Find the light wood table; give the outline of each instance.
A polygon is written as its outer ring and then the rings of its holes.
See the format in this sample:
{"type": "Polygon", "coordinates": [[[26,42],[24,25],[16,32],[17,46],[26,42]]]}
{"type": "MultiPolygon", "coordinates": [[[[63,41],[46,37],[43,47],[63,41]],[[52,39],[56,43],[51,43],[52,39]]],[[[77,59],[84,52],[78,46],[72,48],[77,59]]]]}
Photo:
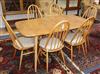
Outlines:
{"type": "Polygon", "coordinates": [[[73,15],[61,15],[57,16],[49,16],[42,18],[35,19],[31,20],[27,20],[19,21],[15,23],[16,25],[16,27],[21,34],[27,37],[35,37],[35,72],[37,72],[37,53],[38,45],[37,47],[38,43],[38,36],[43,35],[50,33],[51,30],[54,26],[55,25],[60,21],[63,20],[68,20],[70,24],[70,29],[74,29],[80,27],[80,26],[82,23],[82,22],[86,20],[86,19],[73,15]]]}

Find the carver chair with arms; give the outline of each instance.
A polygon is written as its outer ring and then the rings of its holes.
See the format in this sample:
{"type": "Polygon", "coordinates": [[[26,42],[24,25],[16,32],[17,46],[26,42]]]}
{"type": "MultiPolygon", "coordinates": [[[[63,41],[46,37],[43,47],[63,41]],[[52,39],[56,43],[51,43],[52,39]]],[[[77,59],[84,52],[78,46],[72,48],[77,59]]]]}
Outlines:
{"type": "Polygon", "coordinates": [[[91,18],[87,18],[78,29],[73,32],[69,32],[67,36],[66,37],[65,42],[69,45],[65,45],[65,47],[67,47],[71,52],[71,60],[73,60],[74,50],[74,48],[75,46],[79,48],[78,52],[80,52],[80,46],[82,46],[83,51],[85,57],[87,53],[87,47],[86,40],[89,33],[92,25],[94,21],[94,17],[89,17],[91,18]]]}
{"type": "Polygon", "coordinates": [[[63,20],[63,21],[58,22],[53,28],[50,32],[48,36],[49,37],[46,37],[40,40],[40,44],[39,45],[41,49],[39,50],[38,55],[38,57],[41,53],[41,55],[45,55],[46,57],[46,70],[48,74],[48,58],[49,60],[48,56],[49,58],[49,53],[58,52],[58,50],[61,54],[61,56],[65,64],[65,61],[64,56],[62,48],[64,47],[63,43],[67,34],[69,30],[69,24],[67,20],[63,20]]]}
{"type": "Polygon", "coordinates": [[[34,38],[21,37],[17,37],[13,30],[12,29],[7,21],[3,15],[2,17],[5,23],[6,28],[8,32],[13,43],[14,48],[15,46],[15,50],[13,56],[14,58],[15,55],[17,50],[21,51],[20,58],[19,71],[21,68],[22,60],[24,55],[28,55],[29,54],[34,53],[34,48],[33,50],[34,44],[34,38]],[[31,50],[31,48],[32,48],[32,49],[31,50]]]}
{"type": "Polygon", "coordinates": [[[28,7],[27,14],[28,20],[31,19],[37,18],[41,18],[42,16],[42,14],[40,10],[37,5],[32,4],[28,7]]]}

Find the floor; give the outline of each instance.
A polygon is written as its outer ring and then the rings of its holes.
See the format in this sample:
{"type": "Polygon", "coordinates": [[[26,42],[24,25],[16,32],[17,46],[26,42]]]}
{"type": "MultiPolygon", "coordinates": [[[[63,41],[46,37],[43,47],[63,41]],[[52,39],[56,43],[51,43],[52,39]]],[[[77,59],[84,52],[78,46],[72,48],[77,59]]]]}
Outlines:
{"type": "MultiPolygon", "coordinates": [[[[74,62],[71,61],[69,57],[70,57],[70,52],[65,48],[63,48],[63,50],[65,53],[66,63],[67,63],[66,65],[62,63],[61,59],[56,55],[52,54],[51,55],[50,57],[49,55],[49,74],[53,74],[53,72],[54,70],[61,71],[61,74],[65,74],[73,72],[73,74],[87,74],[91,73],[92,74],[91,72],[96,70],[96,72],[99,72],[100,72],[100,71],[98,71],[100,68],[100,44],[97,38],[94,39],[93,37],[90,37],[91,42],[90,42],[91,44],[88,51],[88,55],[87,56],[89,57],[85,58],[82,53],[81,51],[81,54],[77,55],[77,49],[75,49],[74,55],[75,53],[74,62]]],[[[13,51],[14,49],[12,45],[12,42],[9,40],[1,42],[0,43],[0,47],[4,48],[3,49],[0,53],[0,56],[4,57],[4,59],[1,63],[0,61],[0,74],[5,74],[3,73],[8,74],[35,74],[34,69],[34,60],[32,56],[33,56],[33,54],[28,56],[25,56],[23,60],[22,68],[19,72],[18,70],[19,60],[20,52],[18,51],[15,58],[12,58],[13,51]]],[[[41,63],[42,64],[38,65],[38,74],[46,74],[45,67],[45,58],[43,57],[41,57],[41,63]]],[[[96,73],[98,74],[100,73],[96,73]]]]}

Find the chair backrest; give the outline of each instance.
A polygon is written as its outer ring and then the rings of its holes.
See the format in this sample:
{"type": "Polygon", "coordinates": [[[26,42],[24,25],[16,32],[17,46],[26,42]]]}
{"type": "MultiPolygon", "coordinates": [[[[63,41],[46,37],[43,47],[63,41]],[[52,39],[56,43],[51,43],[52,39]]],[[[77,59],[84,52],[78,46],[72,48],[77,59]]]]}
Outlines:
{"type": "Polygon", "coordinates": [[[93,23],[94,23],[94,19],[96,19],[94,17],[90,17],[88,18],[82,23],[81,27],[78,28],[73,37],[71,41],[69,42],[72,43],[80,44],[85,41],[83,40],[86,40],[86,36],[87,37],[89,33],[93,23]]]}
{"type": "Polygon", "coordinates": [[[50,15],[62,15],[63,13],[63,9],[58,5],[54,3],[53,2],[50,6],[50,15]]]}
{"type": "Polygon", "coordinates": [[[38,18],[42,17],[42,14],[39,9],[37,5],[32,4],[28,7],[27,14],[28,19],[31,19],[38,18]]]}
{"type": "Polygon", "coordinates": [[[36,0],[36,3],[39,7],[44,15],[48,15],[49,11],[49,8],[51,4],[55,2],[55,0],[36,0]]]}
{"type": "Polygon", "coordinates": [[[97,12],[97,7],[95,5],[91,5],[93,6],[88,7],[86,11],[84,13],[82,17],[84,18],[88,18],[92,16],[95,18],[96,18],[97,12]]]}
{"type": "Polygon", "coordinates": [[[2,18],[3,19],[7,30],[10,36],[12,41],[15,45],[20,45],[18,46],[23,47],[21,43],[19,41],[16,35],[12,29],[7,21],[3,15],[2,18]]]}
{"type": "MultiPolygon", "coordinates": [[[[64,41],[67,34],[68,33],[70,24],[69,24],[67,20],[63,20],[63,21],[58,22],[51,31],[48,36],[48,38],[46,43],[45,46],[46,49],[49,44],[51,50],[52,48],[53,50],[57,49],[61,49],[63,46],[63,44],[62,44],[64,41]]],[[[47,51],[49,50],[48,48],[47,51]]]]}

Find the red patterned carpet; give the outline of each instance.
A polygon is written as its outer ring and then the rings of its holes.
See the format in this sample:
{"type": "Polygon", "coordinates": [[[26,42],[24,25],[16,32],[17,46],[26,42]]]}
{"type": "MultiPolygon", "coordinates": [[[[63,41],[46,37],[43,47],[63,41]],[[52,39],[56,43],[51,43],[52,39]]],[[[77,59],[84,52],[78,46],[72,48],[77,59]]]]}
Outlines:
{"type": "MultiPolygon", "coordinates": [[[[15,58],[12,58],[13,53],[14,49],[10,40],[6,41],[0,42],[0,47],[4,48],[2,49],[4,50],[0,51],[0,74],[35,74],[34,69],[34,60],[32,56],[33,56],[33,54],[31,55],[25,56],[23,59],[23,61],[21,71],[18,71],[19,61],[19,57],[20,55],[19,50],[17,53],[15,58]],[[3,60],[2,58],[3,56],[3,60]]],[[[83,74],[100,74],[100,35],[99,37],[100,33],[100,27],[98,28],[97,26],[99,25],[95,26],[94,25],[95,29],[95,31],[93,27],[92,34],[91,32],[89,39],[90,39],[90,46],[88,48],[88,53],[87,58],[84,58],[83,54],[82,53],[79,55],[77,55],[77,51],[75,49],[76,53],[75,51],[75,56],[74,61],[75,63],[79,68],[81,70],[85,73],[83,74]]],[[[62,67],[61,67],[60,63],[58,63],[52,56],[50,57],[49,58],[49,74],[53,74],[53,71],[56,70],[61,71],[61,74],[67,74],[64,68],[62,67]]],[[[41,58],[41,63],[42,64],[38,65],[38,73],[36,74],[46,74],[45,69],[45,61],[44,59],[46,58],[42,57],[41,58]]],[[[66,62],[69,69],[72,69],[70,70],[74,73],[72,74],[80,74],[82,73],[78,73],[78,72],[72,64],[67,58],[66,61],[66,62]]],[[[69,53],[66,48],[62,49],[65,51],[65,55],[68,55],[69,57],[69,53]]]]}
{"type": "MultiPolygon", "coordinates": [[[[34,61],[32,58],[33,58],[32,56],[34,55],[29,55],[24,57],[23,60],[22,67],[21,71],[18,71],[19,59],[19,54],[20,56],[19,52],[17,53],[15,58],[12,58],[13,53],[14,49],[12,46],[11,41],[6,41],[8,42],[4,42],[0,43],[0,47],[4,48],[3,49],[0,53],[0,56],[4,57],[3,61],[1,62],[0,63],[0,74],[5,74],[3,73],[8,74],[32,74],[34,73],[34,69],[33,65],[34,61]]],[[[90,44],[91,42],[91,47],[89,47],[88,54],[88,58],[84,58],[84,56],[82,54],[78,55],[77,54],[75,58],[74,61],[75,59],[75,64],[78,65],[81,70],[84,71],[85,69],[93,67],[98,64],[99,66],[100,64],[100,43],[96,43],[99,42],[100,42],[100,40],[96,39],[98,38],[95,39],[91,37],[90,40],[91,38],[90,42],[91,40],[90,44]]],[[[66,74],[64,70],[54,59],[55,58],[49,57],[51,58],[53,58],[48,61],[50,62],[49,69],[49,73],[52,74],[53,69],[55,69],[55,68],[62,71],[62,74],[66,74]]],[[[43,65],[39,65],[38,74],[46,74],[45,71],[45,65],[44,58],[41,58],[41,64],[43,65]]],[[[67,65],[72,71],[73,72],[75,73],[73,74],[77,74],[77,73],[73,66],[70,66],[70,65],[68,62],[67,65]]],[[[100,70],[100,69],[96,69],[97,70],[90,73],[93,74],[99,74],[100,72],[99,70],[100,70]]],[[[68,51],[65,51],[66,50],[64,47],[64,51],[67,53],[65,54],[70,54],[66,52],[68,51]]]]}
{"type": "Polygon", "coordinates": [[[90,73],[91,74],[100,74],[100,68],[90,73]]]}
{"type": "MultiPolygon", "coordinates": [[[[20,71],[18,71],[19,61],[19,57],[20,55],[19,50],[17,53],[15,58],[12,58],[13,53],[14,49],[12,45],[11,41],[4,41],[6,42],[2,42],[0,43],[0,47],[4,48],[3,49],[0,53],[0,56],[3,57],[3,61],[1,62],[0,63],[0,74],[35,74],[34,69],[34,64],[33,66],[34,63],[33,54],[31,55],[25,56],[23,59],[22,67],[20,71]]],[[[64,74],[66,73],[64,71],[56,61],[54,61],[53,57],[52,60],[50,58],[49,63],[50,61],[49,70],[49,74],[52,74],[54,68],[55,69],[61,70],[61,73],[64,74]]],[[[45,67],[45,62],[44,58],[45,57],[41,58],[41,65],[38,66],[38,73],[36,74],[46,74],[45,67]]],[[[0,59],[2,59],[1,57],[0,59]]]]}

